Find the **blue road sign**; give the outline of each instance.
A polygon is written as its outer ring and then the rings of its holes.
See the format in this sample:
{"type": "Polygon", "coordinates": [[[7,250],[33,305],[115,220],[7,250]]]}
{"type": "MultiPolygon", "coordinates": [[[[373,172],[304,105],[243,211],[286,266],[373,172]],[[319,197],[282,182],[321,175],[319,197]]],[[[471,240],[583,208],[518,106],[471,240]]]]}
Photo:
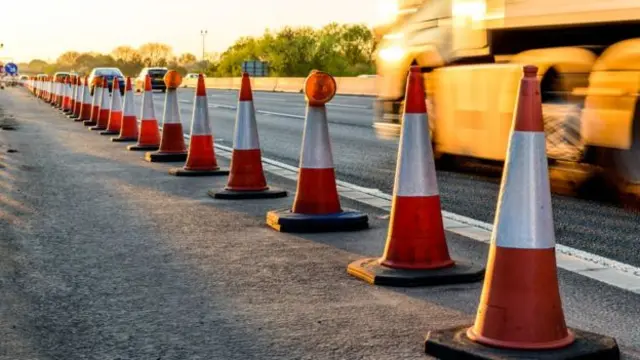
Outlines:
{"type": "Polygon", "coordinates": [[[16,75],[18,72],[18,68],[16,64],[14,63],[9,62],[4,67],[6,72],[10,75],[16,75]]]}

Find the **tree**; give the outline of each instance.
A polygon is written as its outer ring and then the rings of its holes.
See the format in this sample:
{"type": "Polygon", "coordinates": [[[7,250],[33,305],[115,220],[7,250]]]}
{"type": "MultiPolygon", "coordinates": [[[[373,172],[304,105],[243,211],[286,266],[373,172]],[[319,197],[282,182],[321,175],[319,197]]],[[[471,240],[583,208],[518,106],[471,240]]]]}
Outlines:
{"type": "Polygon", "coordinates": [[[188,66],[194,64],[197,60],[196,56],[190,53],[184,53],[180,55],[176,62],[182,66],[188,66]]]}
{"type": "Polygon", "coordinates": [[[141,58],[140,54],[137,50],[129,46],[119,46],[112,50],[111,55],[115,60],[129,63],[140,62],[141,58]]]}
{"type": "Polygon", "coordinates": [[[66,51],[57,58],[56,63],[62,66],[69,67],[73,66],[76,60],[80,55],[80,53],[76,51],[66,51]]]}
{"type": "Polygon", "coordinates": [[[165,66],[172,55],[172,48],[166,44],[158,43],[148,43],[143,45],[139,47],[139,52],[142,58],[142,62],[147,66],[165,66]]]}
{"type": "Polygon", "coordinates": [[[44,68],[49,64],[47,62],[39,59],[35,59],[31,61],[30,61],[28,65],[29,71],[39,73],[43,72],[44,68]]]}

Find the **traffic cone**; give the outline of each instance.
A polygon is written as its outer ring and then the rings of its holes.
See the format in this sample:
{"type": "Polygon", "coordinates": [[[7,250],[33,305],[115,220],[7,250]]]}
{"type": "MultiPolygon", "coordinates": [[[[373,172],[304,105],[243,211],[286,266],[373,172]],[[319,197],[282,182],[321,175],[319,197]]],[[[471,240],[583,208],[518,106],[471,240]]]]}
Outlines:
{"type": "Polygon", "coordinates": [[[68,117],[72,115],[75,104],[76,93],[77,89],[76,78],[77,77],[73,76],[70,79],[69,103],[69,105],[68,109],[64,112],[66,113],[68,117]]]}
{"type": "Polygon", "coordinates": [[[80,109],[80,114],[76,121],[85,121],[90,119],[91,112],[92,108],[92,95],[91,97],[88,81],[88,76],[85,76],[83,84],[82,95],[82,103],[80,109]]]}
{"type": "Polygon", "coordinates": [[[51,82],[49,77],[48,76],[45,80],[45,94],[44,101],[48,103],[50,103],[51,95],[51,82]]]}
{"type": "Polygon", "coordinates": [[[123,117],[119,137],[110,138],[112,142],[126,142],[137,141],[138,135],[138,129],[137,118],[134,109],[134,101],[131,82],[131,77],[126,77],[125,96],[123,108],[123,117]]]}
{"type": "Polygon", "coordinates": [[[171,169],[169,173],[176,176],[206,176],[229,175],[229,170],[220,168],[217,163],[214,148],[214,141],[209,118],[208,105],[204,78],[201,73],[199,76],[195,94],[194,107],[191,126],[190,143],[186,163],[184,167],[171,169]]]}
{"type": "Polygon", "coordinates": [[[103,93],[102,85],[102,81],[98,78],[93,78],[95,83],[93,96],[91,106],[91,110],[89,120],[84,120],[84,126],[96,126],[98,122],[100,110],[100,105],[102,101],[102,91],[103,93]]]}
{"type": "Polygon", "coordinates": [[[164,77],[165,83],[167,87],[165,99],[161,140],[160,146],[158,151],[145,153],[145,160],[151,162],[171,162],[186,161],[188,152],[185,145],[182,125],[179,110],[177,95],[177,89],[181,83],[181,76],[174,70],[169,70],[164,77]]]}
{"type": "Polygon", "coordinates": [[[332,99],[336,91],[336,81],[330,74],[314,70],[307,78],[305,82],[305,89],[307,104],[296,195],[291,209],[287,209],[268,211],[266,219],[267,225],[278,231],[285,232],[318,232],[359,230],[368,228],[368,216],[353,210],[342,209],[338,195],[330,142],[325,104],[332,99]]]}
{"type": "Polygon", "coordinates": [[[122,102],[119,83],[118,79],[114,77],[112,88],[111,104],[110,109],[108,122],[107,129],[99,134],[103,135],[116,135],[120,133],[122,123],[123,113],[122,102]]]}
{"type": "Polygon", "coordinates": [[[146,74],[145,79],[145,89],[142,98],[142,102],[141,119],[138,140],[137,144],[128,146],[127,149],[131,151],[139,151],[156,150],[159,148],[160,140],[160,135],[158,127],[158,123],[155,114],[150,76],[146,74]]]}
{"type": "Polygon", "coordinates": [[[221,199],[250,199],[287,197],[287,192],[280,189],[270,188],[267,184],[262,165],[261,154],[250,80],[248,73],[243,73],[239,94],[238,107],[235,128],[234,143],[231,162],[231,174],[224,190],[216,192],[210,190],[208,195],[221,199]]]}
{"type": "Polygon", "coordinates": [[[100,107],[98,118],[96,125],[90,128],[90,130],[95,131],[99,131],[106,130],[109,121],[110,107],[110,99],[107,80],[106,78],[102,78],[102,89],[100,107]]]}
{"type": "Polygon", "coordinates": [[[75,103],[72,114],[71,113],[70,118],[74,119],[78,119],[79,118],[82,105],[83,93],[83,84],[82,79],[79,75],[77,78],[77,86],[75,98],[75,103]]]}
{"type": "Polygon", "coordinates": [[[562,307],[557,276],[555,241],[545,140],[539,82],[536,77],[538,69],[534,66],[525,66],[520,86],[517,108],[509,142],[487,264],[487,272],[475,322],[472,327],[467,326],[429,333],[425,345],[427,354],[442,359],[487,359],[508,358],[563,359],[619,359],[619,350],[615,339],[574,329],[569,330],[566,325],[562,307]]]}
{"type": "Polygon", "coordinates": [[[60,89],[60,85],[59,80],[55,79],[55,77],[52,77],[52,92],[50,104],[53,108],[57,107],[59,97],[60,89]]]}
{"type": "Polygon", "coordinates": [[[61,111],[66,114],[69,110],[70,106],[71,94],[71,82],[70,77],[66,77],[63,84],[64,91],[63,98],[63,102],[62,106],[61,111]]]}
{"type": "Polygon", "coordinates": [[[61,79],[58,82],[58,91],[57,95],[56,108],[58,109],[62,109],[64,102],[64,92],[65,88],[64,85],[64,81],[65,80],[61,79]]]}
{"type": "Polygon", "coordinates": [[[392,207],[385,250],[381,258],[370,258],[358,260],[348,265],[347,272],[353,276],[375,285],[413,286],[439,285],[479,281],[485,272],[482,267],[451,259],[445,236],[432,147],[430,139],[423,78],[419,66],[412,66],[407,81],[405,108],[398,154],[392,207]]]}

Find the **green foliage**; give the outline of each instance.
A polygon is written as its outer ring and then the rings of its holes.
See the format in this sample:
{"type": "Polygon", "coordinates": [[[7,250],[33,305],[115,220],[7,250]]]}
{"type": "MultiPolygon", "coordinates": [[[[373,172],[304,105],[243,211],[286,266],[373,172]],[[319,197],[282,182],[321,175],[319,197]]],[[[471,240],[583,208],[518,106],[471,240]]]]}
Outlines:
{"type": "Polygon", "coordinates": [[[213,53],[205,55],[205,61],[199,60],[194,54],[186,53],[174,57],[172,47],[159,43],[147,43],[136,49],[129,46],[119,46],[109,54],[102,54],[93,52],[83,53],[68,51],[60,55],[54,64],[48,64],[40,59],[33,60],[20,71],[35,73],[45,72],[51,74],[57,71],[74,71],[86,76],[94,67],[118,67],[127,76],[136,76],[144,66],[165,66],[178,71],[183,75],[189,72],[203,72],[208,76],[228,77],[241,75],[241,67],[244,60],[259,60],[269,62],[270,76],[291,77],[305,77],[314,69],[326,71],[335,76],[352,76],[375,73],[373,54],[376,45],[372,32],[364,25],[357,25],[332,23],[318,30],[308,27],[285,27],[277,31],[267,30],[261,37],[242,37],[221,54],[213,53]]]}

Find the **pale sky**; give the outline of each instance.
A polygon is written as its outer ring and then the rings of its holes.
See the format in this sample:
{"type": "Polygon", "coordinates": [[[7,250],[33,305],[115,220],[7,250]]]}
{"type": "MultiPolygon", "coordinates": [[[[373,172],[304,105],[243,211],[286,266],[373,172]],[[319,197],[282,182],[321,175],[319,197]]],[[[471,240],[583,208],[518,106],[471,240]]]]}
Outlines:
{"type": "Polygon", "coordinates": [[[240,36],[253,36],[262,34],[266,28],[276,29],[286,25],[306,25],[318,27],[333,21],[341,23],[364,23],[370,26],[376,18],[378,0],[157,0],[3,0],[0,9],[0,43],[4,43],[4,49],[0,49],[0,60],[10,58],[17,62],[27,61],[36,58],[52,62],[65,50],[109,52],[118,45],[129,45],[136,47],[147,42],[162,42],[172,46],[176,54],[191,52],[200,58],[202,50],[201,29],[209,30],[204,44],[207,52],[224,50],[240,36]]]}

